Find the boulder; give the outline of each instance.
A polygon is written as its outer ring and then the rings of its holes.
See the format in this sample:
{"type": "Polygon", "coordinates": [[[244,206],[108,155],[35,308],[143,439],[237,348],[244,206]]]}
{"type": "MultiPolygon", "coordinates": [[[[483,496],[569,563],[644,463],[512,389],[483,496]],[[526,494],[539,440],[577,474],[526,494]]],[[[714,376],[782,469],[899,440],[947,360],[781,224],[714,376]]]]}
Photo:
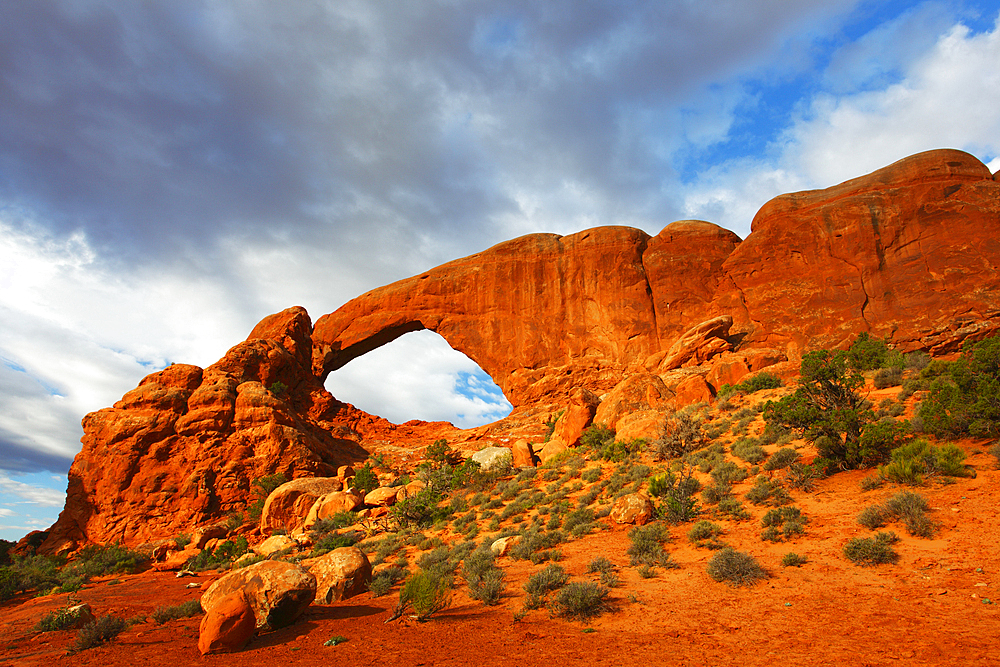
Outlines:
{"type": "Polygon", "coordinates": [[[513,464],[515,468],[535,467],[535,458],[530,444],[525,439],[519,439],[514,444],[512,448],[513,460],[513,464]]]}
{"type": "Polygon", "coordinates": [[[625,494],[615,501],[609,516],[614,521],[618,524],[628,524],[643,525],[651,520],[655,509],[650,499],[642,493],[625,494]]]}
{"type": "Polygon", "coordinates": [[[700,323],[686,331],[668,350],[659,366],[659,371],[664,372],[684,366],[698,365],[731,348],[731,344],[727,338],[734,319],[730,316],[726,315],[716,317],[700,323]]]}
{"type": "Polygon", "coordinates": [[[513,466],[513,455],[511,449],[504,447],[487,447],[474,453],[471,458],[475,462],[479,464],[482,471],[488,471],[506,466],[513,466]]]}
{"type": "Polygon", "coordinates": [[[270,556],[275,553],[296,548],[299,544],[287,535],[273,535],[254,547],[253,550],[256,554],[264,556],[270,556]]]}
{"type": "Polygon", "coordinates": [[[496,539],[491,545],[491,551],[497,556],[505,556],[511,548],[517,545],[520,540],[520,536],[515,535],[496,539]]]}
{"type": "Polygon", "coordinates": [[[317,583],[315,576],[301,566],[292,563],[266,560],[227,574],[213,583],[201,597],[201,607],[208,614],[227,596],[241,590],[250,602],[258,628],[273,629],[290,625],[315,599],[317,583]]]}
{"type": "Polygon", "coordinates": [[[634,412],[667,408],[675,395],[666,386],[661,378],[655,375],[646,373],[637,373],[618,384],[602,401],[594,418],[594,422],[614,429],[623,416],[634,412]]]}
{"type": "Polygon", "coordinates": [[[78,629],[96,620],[91,605],[87,603],[83,603],[67,608],[66,613],[69,618],[74,618],[73,623],[68,627],[78,629]]]}
{"type": "Polygon", "coordinates": [[[217,524],[198,528],[193,532],[190,547],[197,549],[204,549],[210,540],[226,537],[229,533],[229,529],[225,525],[217,524]]]}
{"type": "Polygon", "coordinates": [[[392,505],[396,502],[397,496],[403,487],[379,487],[366,494],[364,501],[365,505],[377,507],[386,507],[392,505]]]}
{"type": "Polygon", "coordinates": [[[316,577],[317,584],[316,604],[327,604],[346,599],[367,591],[372,578],[372,567],[366,555],[358,547],[350,546],[336,549],[309,562],[307,566],[310,572],[316,577]]]}
{"type": "Polygon", "coordinates": [[[706,381],[704,377],[696,374],[688,376],[671,389],[675,394],[672,402],[675,407],[679,409],[689,405],[711,401],[714,397],[713,391],[706,381]]]}
{"type": "Polygon", "coordinates": [[[544,444],[538,456],[541,463],[545,463],[550,459],[568,450],[569,448],[562,440],[550,440],[544,444]]]}
{"type": "Polygon", "coordinates": [[[268,495],[261,514],[260,527],[262,533],[269,534],[275,530],[280,529],[290,532],[303,526],[311,508],[319,497],[342,490],[342,482],[334,477],[303,477],[285,483],[278,487],[268,495]]]}
{"type": "Polygon", "coordinates": [[[549,441],[557,440],[571,447],[578,445],[583,432],[593,421],[600,402],[599,396],[584,388],[576,388],[571,397],[571,401],[556,423],[549,441]]]}
{"type": "Polygon", "coordinates": [[[303,524],[303,529],[309,530],[317,521],[330,518],[339,513],[353,511],[362,505],[364,499],[349,491],[339,491],[319,496],[310,509],[303,524]]]}
{"type": "Polygon", "coordinates": [[[236,590],[220,599],[211,609],[206,611],[200,625],[198,647],[202,655],[240,651],[255,634],[257,626],[252,605],[242,590],[236,590]]]}
{"type": "Polygon", "coordinates": [[[616,424],[616,430],[615,439],[619,441],[628,441],[638,439],[643,439],[651,442],[662,434],[665,415],[663,410],[640,410],[623,416],[616,424]]]}
{"type": "Polygon", "coordinates": [[[163,560],[152,565],[153,569],[157,571],[174,571],[179,570],[190,560],[200,554],[202,550],[189,545],[188,547],[180,551],[167,551],[163,560]]]}

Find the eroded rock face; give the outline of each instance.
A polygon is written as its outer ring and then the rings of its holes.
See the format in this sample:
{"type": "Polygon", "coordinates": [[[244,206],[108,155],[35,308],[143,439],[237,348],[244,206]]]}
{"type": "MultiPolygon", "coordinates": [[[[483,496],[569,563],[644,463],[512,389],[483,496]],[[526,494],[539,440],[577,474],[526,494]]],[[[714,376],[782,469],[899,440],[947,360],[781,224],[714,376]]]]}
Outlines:
{"type": "Polygon", "coordinates": [[[875,172],[827,189],[782,195],[765,204],[754,218],[751,234],[723,263],[724,278],[713,304],[734,316],[736,327],[747,334],[744,345],[805,349],[843,346],[861,331],[888,338],[904,350],[920,348],[943,352],[955,349],[966,336],[982,337],[1000,329],[1000,187],[980,160],[957,150],[936,150],[912,156],[875,172]]]}
{"type": "Polygon", "coordinates": [[[66,506],[41,549],[51,553],[91,542],[135,545],[149,540],[193,532],[194,528],[247,508],[252,479],[279,472],[287,477],[335,475],[338,467],[365,458],[368,453],[357,444],[358,435],[338,424],[341,413],[360,412],[335,400],[310,371],[310,319],[303,308],[291,308],[263,320],[245,341],[232,348],[221,361],[206,369],[178,363],[148,376],[113,406],[87,415],[83,420],[83,448],[70,469],[66,506]]]}

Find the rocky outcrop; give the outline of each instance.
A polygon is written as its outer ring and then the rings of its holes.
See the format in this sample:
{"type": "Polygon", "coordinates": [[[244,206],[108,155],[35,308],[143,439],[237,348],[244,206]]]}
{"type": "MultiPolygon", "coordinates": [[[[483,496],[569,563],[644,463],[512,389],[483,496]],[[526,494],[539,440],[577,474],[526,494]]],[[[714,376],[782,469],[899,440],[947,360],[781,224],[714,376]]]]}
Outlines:
{"type": "Polygon", "coordinates": [[[328,604],[347,599],[367,591],[372,578],[372,567],[366,555],[358,547],[351,546],[338,548],[307,563],[307,567],[317,580],[317,595],[315,600],[317,604],[328,604]]]}
{"type": "Polygon", "coordinates": [[[320,497],[342,491],[342,481],[335,477],[303,477],[285,483],[276,488],[268,496],[261,511],[260,528],[262,533],[269,535],[277,530],[291,532],[302,527],[312,507],[320,497]]]}
{"type": "Polygon", "coordinates": [[[744,345],[799,349],[844,346],[862,330],[889,339],[903,350],[924,349],[939,353],[954,350],[968,336],[981,337],[1000,329],[1000,187],[986,166],[969,154],[952,150],[936,150],[912,156],[868,175],[827,189],[782,195],[764,205],[753,220],[751,235],[723,262],[723,281],[713,303],[720,311],[733,315],[736,329],[746,334],[744,345]]]}
{"type": "Polygon", "coordinates": [[[89,414],[83,419],[83,447],[70,469],[66,506],[41,549],[52,553],[89,542],[134,544],[193,531],[199,525],[215,522],[228,513],[246,510],[253,479],[280,472],[288,477],[336,475],[337,467],[364,459],[368,453],[358,445],[359,435],[342,424],[341,415],[360,412],[334,399],[311,372],[310,319],[303,308],[292,308],[262,320],[246,340],[229,350],[223,359],[206,369],[178,363],[150,375],[112,407],[89,414]]]}
{"type": "Polygon", "coordinates": [[[198,648],[202,655],[233,652],[241,650],[256,633],[256,622],[252,606],[242,590],[237,590],[224,597],[209,611],[204,615],[200,624],[198,648]]]}

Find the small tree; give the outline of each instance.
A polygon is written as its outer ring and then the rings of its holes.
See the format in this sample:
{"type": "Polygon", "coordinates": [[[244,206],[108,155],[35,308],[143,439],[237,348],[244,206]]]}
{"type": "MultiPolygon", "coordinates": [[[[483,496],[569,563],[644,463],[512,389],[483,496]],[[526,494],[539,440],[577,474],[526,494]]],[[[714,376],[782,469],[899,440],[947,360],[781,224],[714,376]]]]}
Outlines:
{"type": "Polygon", "coordinates": [[[919,413],[926,430],[939,436],[943,435],[968,433],[974,435],[995,437],[1000,435],[1000,336],[975,343],[967,341],[963,347],[963,355],[931,384],[930,393],[920,406],[919,413]]]}
{"type": "Polygon", "coordinates": [[[884,459],[888,451],[873,451],[862,446],[862,434],[865,428],[875,418],[870,403],[857,392],[865,384],[861,373],[849,367],[847,354],[841,351],[820,350],[807,353],[802,360],[799,383],[795,393],[776,402],[770,400],[765,407],[764,420],[798,430],[816,443],[821,457],[830,462],[824,467],[855,468],[875,464],[884,459]]]}

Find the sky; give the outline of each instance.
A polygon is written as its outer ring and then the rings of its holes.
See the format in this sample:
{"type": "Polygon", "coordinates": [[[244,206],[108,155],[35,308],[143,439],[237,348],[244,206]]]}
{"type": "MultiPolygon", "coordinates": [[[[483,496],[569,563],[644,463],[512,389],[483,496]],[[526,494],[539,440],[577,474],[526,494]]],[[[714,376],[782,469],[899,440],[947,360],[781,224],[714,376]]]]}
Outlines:
{"type": "MultiPolygon", "coordinates": [[[[630,225],[654,234],[675,219],[705,219],[747,236],[752,215],[773,195],[836,184],[924,150],[957,147],[1000,170],[1000,5],[995,1],[896,2],[875,0],[647,1],[548,0],[544,2],[243,0],[0,0],[0,538],[13,539],[53,523],[64,502],[67,470],[80,449],[82,415],[112,404],[146,375],[174,362],[211,365],[270,313],[301,304],[315,320],[363,292],[526,233],[568,234],[599,225],[630,225]]],[[[393,420],[446,419],[465,427],[504,416],[510,407],[483,371],[432,332],[416,332],[356,360],[330,376],[327,386],[337,398],[393,420]]]]}

